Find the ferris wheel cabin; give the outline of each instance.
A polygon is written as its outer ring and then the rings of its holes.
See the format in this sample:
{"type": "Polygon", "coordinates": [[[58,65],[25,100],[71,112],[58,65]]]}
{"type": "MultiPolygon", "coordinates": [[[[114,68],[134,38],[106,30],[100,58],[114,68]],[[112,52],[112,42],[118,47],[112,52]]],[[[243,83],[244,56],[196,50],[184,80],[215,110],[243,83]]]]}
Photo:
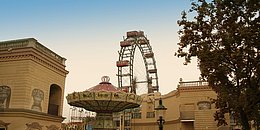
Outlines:
{"type": "Polygon", "coordinates": [[[127,33],[127,38],[131,37],[144,36],[144,32],[142,31],[130,31],[128,32],[127,33]]]}
{"type": "Polygon", "coordinates": [[[130,41],[121,41],[120,44],[121,47],[127,47],[132,45],[132,42],[130,41]]]}
{"type": "Polygon", "coordinates": [[[117,61],[117,64],[116,62],[117,67],[125,67],[129,65],[129,61],[127,60],[123,60],[121,61],[117,61]]]}

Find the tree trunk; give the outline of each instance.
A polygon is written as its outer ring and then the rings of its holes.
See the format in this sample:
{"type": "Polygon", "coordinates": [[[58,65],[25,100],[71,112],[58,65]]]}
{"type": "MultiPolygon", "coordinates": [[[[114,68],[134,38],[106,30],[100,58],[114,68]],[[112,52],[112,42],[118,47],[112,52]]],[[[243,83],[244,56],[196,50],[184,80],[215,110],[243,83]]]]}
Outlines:
{"type": "Polygon", "coordinates": [[[250,128],[247,116],[242,108],[241,108],[240,112],[240,116],[242,128],[242,130],[250,130],[250,128]]]}

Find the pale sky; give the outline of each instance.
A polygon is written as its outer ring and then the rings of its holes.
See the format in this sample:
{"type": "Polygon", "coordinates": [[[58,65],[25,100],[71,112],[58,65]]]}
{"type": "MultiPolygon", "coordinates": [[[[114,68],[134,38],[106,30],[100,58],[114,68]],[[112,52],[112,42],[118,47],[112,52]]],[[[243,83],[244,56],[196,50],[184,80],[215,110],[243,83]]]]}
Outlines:
{"type": "MultiPolygon", "coordinates": [[[[161,93],[165,94],[176,89],[180,77],[185,81],[191,81],[198,80],[200,73],[195,59],[187,66],[183,65],[184,60],[173,56],[177,49],[178,37],[177,33],[178,29],[177,20],[181,18],[181,10],[187,10],[190,6],[190,0],[1,0],[0,3],[0,41],[32,37],[38,40],[42,44],[55,52],[61,56],[66,58],[66,68],[69,72],[66,79],[65,96],[74,91],[82,91],[94,86],[101,82],[100,78],[105,75],[110,76],[110,82],[117,87],[117,72],[116,61],[118,60],[120,47],[119,43],[126,34],[127,31],[138,30],[144,31],[150,41],[152,49],[155,54],[156,65],[158,70],[159,88],[161,93]]],[[[68,116],[69,104],[68,106],[65,98],[64,100],[64,117],[68,116]]]]}

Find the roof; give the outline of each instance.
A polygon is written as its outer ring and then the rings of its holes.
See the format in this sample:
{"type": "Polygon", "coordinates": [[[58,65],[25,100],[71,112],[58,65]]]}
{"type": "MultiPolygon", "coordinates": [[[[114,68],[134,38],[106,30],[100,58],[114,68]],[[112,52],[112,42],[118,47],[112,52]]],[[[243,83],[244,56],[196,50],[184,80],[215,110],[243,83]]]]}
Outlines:
{"type": "Polygon", "coordinates": [[[50,56],[51,57],[60,63],[64,65],[65,65],[65,63],[66,59],[57,54],[51,50],[40,43],[34,38],[23,38],[25,39],[20,39],[4,41],[0,41],[0,50],[5,50],[9,51],[15,49],[28,48],[30,47],[35,49],[46,55],[50,56]]]}
{"type": "Polygon", "coordinates": [[[102,78],[102,82],[101,82],[97,85],[86,90],[87,91],[95,91],[93,92],[102,91],[117,92],[118,92],[122,91],[118,89],[110,83],[109,82],[109,77],[107,76],[103,76],[102,78]]]}

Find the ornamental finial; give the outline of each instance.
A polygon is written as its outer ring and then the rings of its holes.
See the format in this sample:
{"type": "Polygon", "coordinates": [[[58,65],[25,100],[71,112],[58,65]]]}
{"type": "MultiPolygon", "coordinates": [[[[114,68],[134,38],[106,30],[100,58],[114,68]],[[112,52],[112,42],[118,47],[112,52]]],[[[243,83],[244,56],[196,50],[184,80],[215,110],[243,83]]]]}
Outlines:
{"type": "Polygon", "coordinates": [[[109,82],[110,80],[109,76],[104,76],[101,78],[102,82],[109,82]]]}

